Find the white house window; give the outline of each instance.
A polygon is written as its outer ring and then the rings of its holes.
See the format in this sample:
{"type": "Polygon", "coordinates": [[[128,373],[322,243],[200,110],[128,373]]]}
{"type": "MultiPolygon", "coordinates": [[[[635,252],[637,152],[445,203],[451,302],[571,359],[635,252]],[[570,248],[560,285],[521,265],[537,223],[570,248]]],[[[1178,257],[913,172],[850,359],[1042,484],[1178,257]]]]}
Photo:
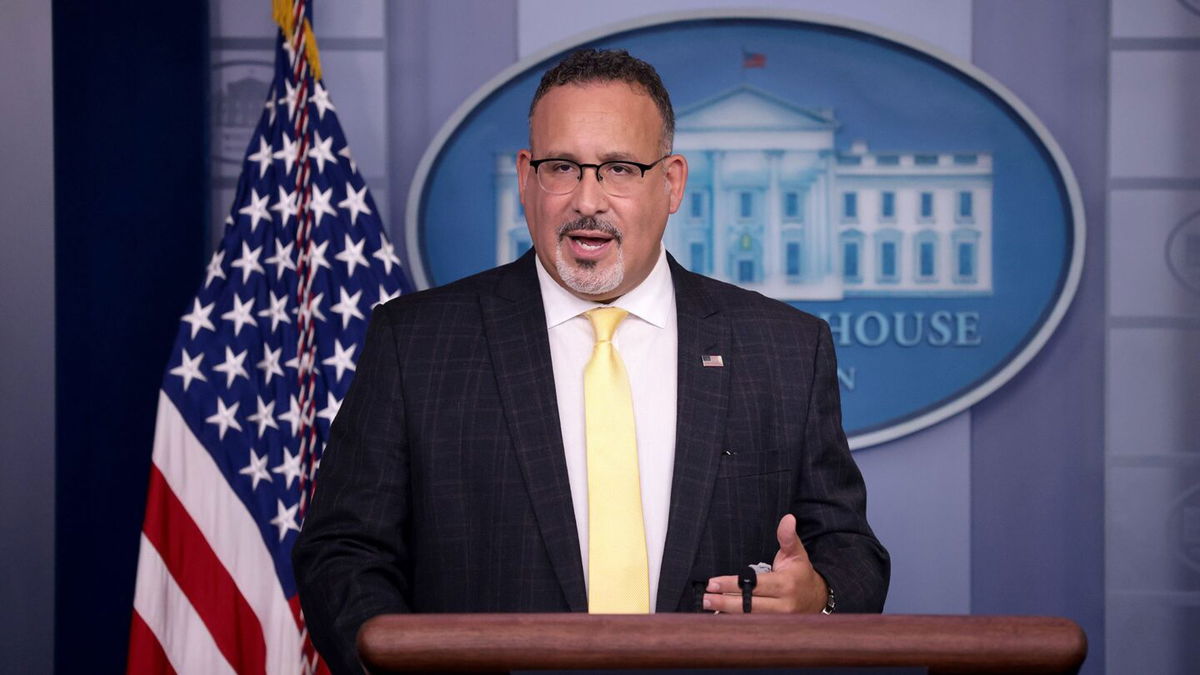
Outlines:
{"type": "Polygon", "coordinates": [[[958,199],[957,218],[958,222],[971,222],[974,218],[974,214],[973,193],[969,191],[960,191],[958,194],[958,199]]]}
{"type": "Polygon", "coordinates": [[[960,284],[972,284],[978,281],[978,243],[980,236],[977,231],[970,229],[965,229],[954,232],[952,241],[954,254],[954,282],[960,284]]]}
{"type": "Polygon", "coordinates": [[[957,251],[957,280],[964,281],[972,281],[976,278],[975,265],[975,246],[974,242],[960,242],[956,245],[957,251]]]}
{"type": "Polygon", "coordinates": [[[754,264],[752,260],[743,259],[738,261],[738,279],[739,283],[752,283],[754,280],[754,264]]]}
{"type": "Polygon", "coordinates": [[[736,247],[731,253],[731,262],[733,275],[738,283],[759,283],[763,280],[762,273],[762,246],[760,241],[749,232],[743,232],[737,239],[736,247]]]}
{"type": "Polygon", "coordinates": [[[844,275],[847,281],[861,282],[861,277],[859,270],[859,252],[860,244],[856,241],[848,241],[843,244],[844,256],[844,275]]]}
{"type": "Polygon", "coordinates": [[[934,278],[936,273],[935,262],[936,246],[935,242],[929,241],[921,242],[919,251],[920,259],[919,263],[920,267],[920,276],[923,278],[934,278]]]}
{"type": "Polygon", "coordinates": [[[931,282],[936,281],[937,273],[936,261],[937,249],[937,235],[928,229],[917,234],[914,239],[915,243],[915,261],[916,281],[921,282],[931,282]]]}
{"type": "Polygon", "coordinates": [[[739,193],[739,217],[743,219],[750,219],[753,215],[753,193],[748,191],[743,191],[739,193]]]}
{"type": "Polygon", "coordinates": [[[932,192],[921,192],[919,199],[919,218],[923,220],[932,220],[934,213],[934,196],[932,192]]]}
{"type": "Polygon", "coordinates": [[[794,191],[789,191],[784,194],[784,218],[791,220],[800,220],[802,215],[800,192],[794,191]]]}
{"type": "Polygon", "coordinates": [[[935,154],[918,154],[914,156],[914,164],[920,166],[936,166],[938,163],[938,156],[935,154]]]}
{"type": "Polygon", "coordinates": [[[863,235],[854,229],[840,235],[840,240],[842,252],[842,271],[844,279],[847,283],[861,283],[862,279],[861,268],[861,254],[863,235]]]}
{"type": "Polygon", "coordinates": [[[689,246],[689,269],[694,272],[699,273],[706,273],[706,248],[703,242],[692,242],[689,246]]]}
{"type": "Polygon", "coordinates": [[[875,234],[877,255],[876,266],[876,280],[881,283],[896,283],[899,279],[899,266],[898,255],[901,235],[899,231],[894,229],[885,229],[875,234]]]}
{"type": "Polygon", "coordinates": [[[799,277],[801,274],[801,248],[799,242],[788,242],[786,246],[786,272],[789,277],[799,277]]]}
{"type": "Polygon", "coordinates": [[[845,192],[843,195],[843,220],[849,222],[856,222],[858,218],[858,196],[856,192],[845,192]]]}
{"type": "Polygon", "coordinates": [[[704,215],[704,193],[697,191],[690,192],[689,203],[689,214],[692,219],[701,219],[704,215]]]}
{"type": "Polygon", "coordinates": [[[896,197],[895,192],[889,191],[885,191],[881,193],[880,215],[883,220],[895,220],[895,205],[896,197]]]}
{"type": "Polygon", "coordinates": [[[803,230],[799,228],[788,228],[781,233],[781,239],[783,243],[783,269],[789,283],[798,283],[804,275],[804,257],[803,230]]]}

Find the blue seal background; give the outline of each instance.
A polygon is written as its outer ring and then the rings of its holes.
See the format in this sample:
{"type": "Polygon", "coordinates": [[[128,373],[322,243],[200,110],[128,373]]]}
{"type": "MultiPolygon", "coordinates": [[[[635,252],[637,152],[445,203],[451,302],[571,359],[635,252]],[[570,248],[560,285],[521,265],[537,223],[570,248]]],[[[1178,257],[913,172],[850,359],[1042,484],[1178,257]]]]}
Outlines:
{"type": "MultiPolygon", "coordinates": [[[[851,437],[901,424],[969,393],[1019,354],[1047,318],[1064,287],[1070,263],[1074,221],[1065,184],[1047,148],[1017,112],[984,84],[930,55],[872,34],[828,25],[779,19],[732,19],[680,21],[617,33],[574,47],[623,48],[656,66],[678,110],[746,82],[805,106],[831,108],[840,124],[836,139],[837,150],[848,151],[851,139],[867,139],[872,148],[912,151],[982,150],[993,155],[993,294],[983,297],[857,297],[835,302],[792,302],[813,314],[880,312],[979,312],[977,346],[900,346],[891,341],[879,347],[838,346],[839,363],[857,370],[855,390],[843,390],[844,427],[851,437]],[[748,72],[742,69],[743,49],[767,55],[768,67],[748,72]]],[[[444,144],[423,185],[418,213],[419,253],[431,285],[443,284],[494,266],[496,245],[494,166],[498,153],[510,153],[527,145],[527,107],[542,73],[563,55],[556,53],[498,87],[468,114],[444,144]]]]}

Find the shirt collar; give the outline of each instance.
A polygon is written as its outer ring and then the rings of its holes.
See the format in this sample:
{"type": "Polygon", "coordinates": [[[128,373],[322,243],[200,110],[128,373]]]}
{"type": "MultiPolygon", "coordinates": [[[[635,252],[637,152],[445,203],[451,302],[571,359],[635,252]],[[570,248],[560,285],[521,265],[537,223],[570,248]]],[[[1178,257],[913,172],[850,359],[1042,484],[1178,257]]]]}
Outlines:
{"type": "MultiPolygon", "coordinates": [[[[666,328],[670,314],[674,309],[674,289],[664,247],[660,245],[660,255],[648,276],[636,287],[607,306],[617,306],[658,328],[666,328]]],[[[558,284],[545,269],[538,258],[535,265],[547,321],[547,328],[553,328],[589,310],[607,305],[579,298],[558,284]]]]}

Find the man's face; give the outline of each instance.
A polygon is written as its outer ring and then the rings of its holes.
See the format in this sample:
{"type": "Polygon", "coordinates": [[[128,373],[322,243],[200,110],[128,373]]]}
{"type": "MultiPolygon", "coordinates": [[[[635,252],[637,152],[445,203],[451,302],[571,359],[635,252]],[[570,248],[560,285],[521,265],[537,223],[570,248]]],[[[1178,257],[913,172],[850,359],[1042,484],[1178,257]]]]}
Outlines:
{"type": "Polygon", "coordinates": [[[549,90],[535,106],[531,122],[531,149],[518,152],[517,171],[521,197],[535,250],[543,266],[559,284],[581,298],[604,302],[620,297],[643,281],[656,263],[668,216],[679,208],[687,175],[686,159],[674,154],[653,167],[629,195],[615,197],[605,192],[592,169],[584,169],[582,179],[570,194],[554,195],[543,190],[529,161],[546,158],[562,158],[589,165],[622,159],[648,165],[662,156],[662,119],[652,99],[640,88],[619,81],[564,85],[549,90]]]}

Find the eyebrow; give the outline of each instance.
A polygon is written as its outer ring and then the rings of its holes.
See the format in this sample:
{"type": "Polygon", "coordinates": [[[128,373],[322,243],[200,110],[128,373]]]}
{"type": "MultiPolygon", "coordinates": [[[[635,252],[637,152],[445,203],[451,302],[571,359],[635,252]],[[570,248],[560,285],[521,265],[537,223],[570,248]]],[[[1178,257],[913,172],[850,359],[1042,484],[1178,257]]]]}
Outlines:
{"type": "MultiPolygon", "coordinates": [[[[611,161],[638,161],[635,157],[635,153],[622,151],[610,151],[600,155],[597,163],[603,163],[611,161]]],[[[549,152],[542,158],[555,158],[566,159],[582,163],[579,158],[575,153],[567,152],[549,152]]]]}
{"type": "Polygon", "coordinates": [[[634,158],[636,153],[626,152],[609,152],[601,155],[599,160],[602,162],[622,160],[623,161],[638,161],[634,158]]]}

